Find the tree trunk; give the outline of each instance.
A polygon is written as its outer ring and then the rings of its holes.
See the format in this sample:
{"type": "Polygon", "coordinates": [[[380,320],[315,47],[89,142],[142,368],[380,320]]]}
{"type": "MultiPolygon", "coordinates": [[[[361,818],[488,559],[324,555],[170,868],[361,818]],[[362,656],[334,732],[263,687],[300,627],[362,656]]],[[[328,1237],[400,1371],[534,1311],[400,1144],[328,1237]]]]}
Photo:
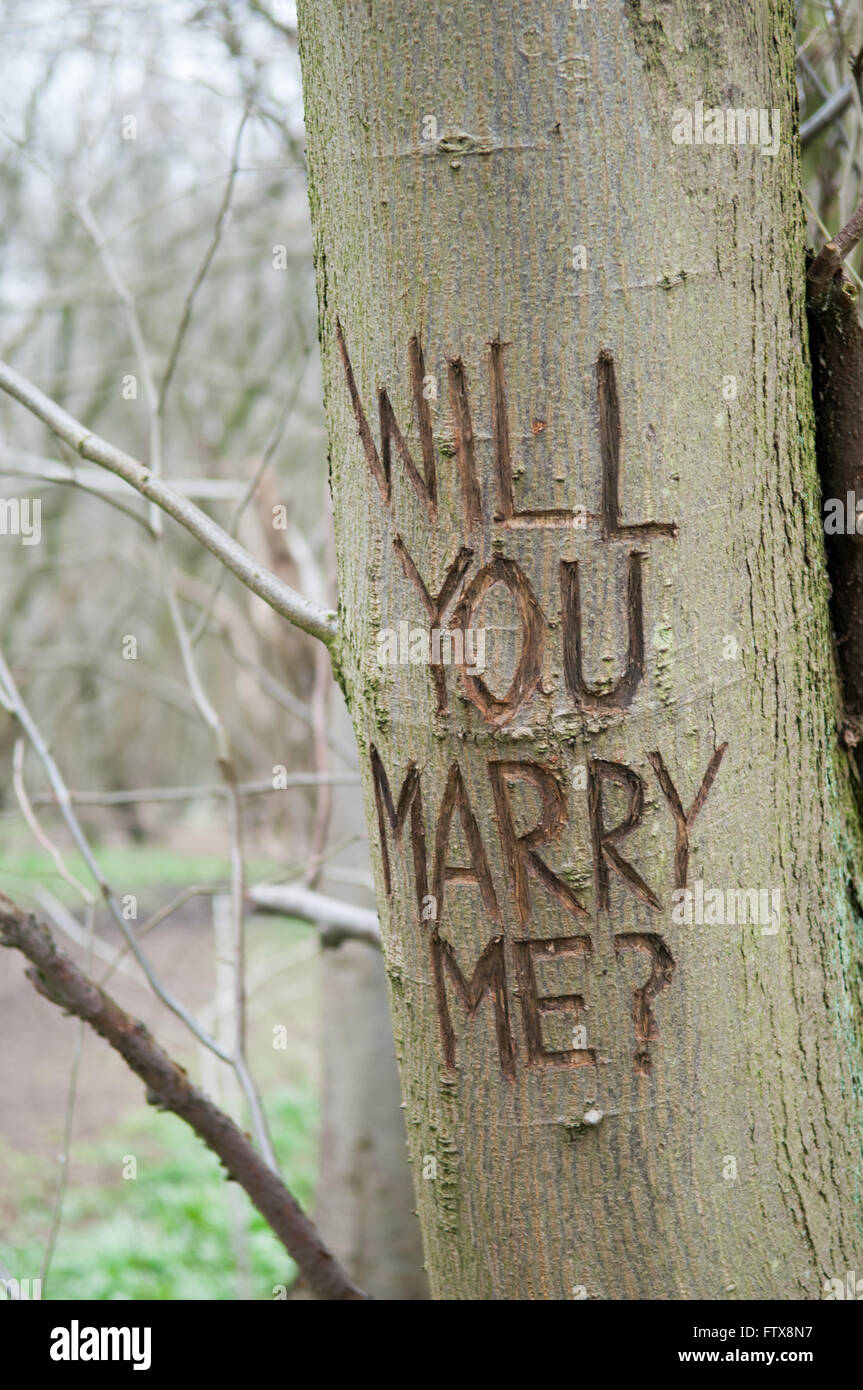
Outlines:
{"type": "Polygon", "coordinates": [[[860,1168],[860,840],[846,760],[836,739],[838,700],[818,506],[803,305],[804,255],[794,125],[791,4],[732,0],[717,13],[679,0],[554,5],[302,0],[300,22],[343,630],[341,674],[362,752],[395,1035],[432,1296],[457,1299],[820,1298],[824,1281],[860,1267],[855,1198],[860,1168]],[[764,109],[758,144],[704,141],[704,107],[764,109]],[[436,652],[429,629],[451,627],[458,640],[436,652]]]}
{"type": "Polygon", "coordinates": [[[406,1146],[406,1136],[380,952],[363,943],[347,942],[323,953],[321,966],[323,1054],[322,1121],[316,1220],[324,1240],[348,1268],[358,1285],[378,1299],[408,1301],[428,1298],[406,1146]]]}

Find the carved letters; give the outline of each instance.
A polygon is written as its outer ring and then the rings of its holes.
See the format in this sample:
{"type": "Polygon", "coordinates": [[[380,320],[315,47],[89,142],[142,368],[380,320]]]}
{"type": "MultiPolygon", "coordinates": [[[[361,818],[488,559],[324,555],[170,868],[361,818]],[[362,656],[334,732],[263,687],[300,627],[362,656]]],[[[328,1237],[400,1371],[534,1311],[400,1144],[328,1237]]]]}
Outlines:
{"type": "MultiPolygon", "coordinates": [[[[596,373],[602,479],[600,520],[601,542],[640,541],[643,547],[628,551],[626,598],[627,647],[625,668],[613,690],[601,692],[590,687],[585,676],[580,562],[564,561],[560,566],[563,671],[567,690],[576,707],[584,711],[621,710],[630,706],[645,672],[643,586],[644,542],[677,535],[677,523],[651,521],[628,524],[621,520],[620,487],[620,452],[622,431],[614,365],[611,355],[603,350],[597,360],[596,373]]],[[[496,696],[481,677],[459,664],[461,687],[486,722],[503,727],[529,702],[539,685],[547,622],[528,578],[515,560],[500,556],[478,570],[450,615],[449,627],[466,631],[490,590],[499,583],[509,590],[521,621],[521,646],[514,678],[507,693],[496,696]]],[[[336,321],[336,338],[360,439],[371,472],[388,507],[392,505],[392,443],[432,524],[437,520],[437,484],[430,408],[423,394],[424,359],[416,336],[409,343],[411,386],[422,457],[422,473],[406,443],[385,389],[378,392],[381,445],[379,454],[361,402],[341,325],[336,321]]],[[[504,366],[505,344],[496,339],[489,344],[493,461],[496,501],[493,523],[505,530],[577,526],[583,513],[562,509],[527,510],[516,507],[504,366]]],[[[483,518],[467,379],[460,357],[447,362],[450,408],[467,538],[480,528],[483,518]]],[[[438,596],[433,597],[401,535],[393,537],[393,546],[433,628],[441,628],[474,560],[474,548],[464,544],[448,568],[438,596]]],[[[430,662],[438,715],[449,713],[444,666],[430,662]]]]}
{"type": "Polygon", "coordinates": [[[549,996],[538,996],[534,967],[534,960],[541,956],[559,958],[568,956],[589,955],[592,951],[592,942],[589,935],[535,941],[527,940],[514,942],[514,948],[529,1066],[578,1067],[595,1063],[595,1048],[589,1047],[553,1051],[546,1048],[542,1037],[541,1018],[546,1013],[569,1012],[575,1024],[586,1009],[584,996],[580,994],[549,996]]]}
{"type": "Polygon", "coordinates": [[[547,625],[542,611],[522,570],[513,559],[498,557],[479,571],[462,597],[454,613],[455,626],[464,630],[472,627],[474,614],[491,588],[502,583],[513,597],[522,624],[522,645],[510,687],[502,697],[495,696],[480,676],[470,674],[464,665],[460,668],[463,688],[488,723],[499,725],[507,722],[535,691],[541,679],[543,649],[547,625]]]}
{"type": "MultiPolygon", "coordinates": [[[[519,1061],[509,990],[518,998],[524,1063],[529,1069],[585,1067],[597,1063],[597,1048],[586,1045],[594,946],[592,912],[566,878],[552,869],[541,851],[560,843],[570,819],[568,800],[553,769],[534,760],[489,758],[487,772],[505,882],[496,881],[484,836],[459,762],[450,762],[431,840],[427,841],[421,772],[409,762],[396,800],[379,752],[369,747],[385,893],[393,894],[392,854],[410,837],[418,926],[426,937],[445,1067],[456,1068],[459,1049],[451,1010],[456,1003],[469,1024],[484,1007],[491,1010],[501,1072],[513,1080],[519,1061]],[[446,932],[446,906],[454,890],[471,888],[493,933],[470,969],[446,932]],[[569,933],[540,940],[529,935],[537,893],[553,901],[569,920],[569,933]],[[578,975],[578,992],[540,993],[539,964],[545,981],[555,961],[578,975]],[[572,1031],[572,1048],[549,1047],[542,1021],[562,1014],[572,1031]],[[538,805],[534,824],[520,830],[513,800],[527,788],[538,805]],[[505,925],[511,920],[524,935],[513,940],[505,925]]],[[[398,533],[393,538],[394,551],[433,631],[470,631],[490,591],[499,585],[508,591],[520,622],[520,640],[509,689],[499,694],[462,661],[458,665],[461,689],[490,728],[502,730],[530,702],[541,685],[545,648],[557,624],[547,620],[522,565],[502,553],[485,562],[484,518],[467,376],[461,357],[446,360],[449,404],[466,539],[449,563],[434,594],[398,533]]],[[[601,476],[599,543],[626,544],[625,661],[613,687],[590,684],[585,669],[583,561],[559,561],[561,665],[566,695],[584,713],[622,715],[632,707],[645,673],[644,568],[648,542],[676,537],[676,522],[624,522],[621,501],[621,413],[613,358],[603,349],[595,364],[601,476]]],[[[646,781],[625,763],[592,756],[587,765],[585,809],[592,862],[593,912],[597,919],[611,911],[613,889],[628,894],[637,912],[662,913],[661,885],[647,881],[624,844],[643,822],[646,781]]],[[[335,334],[363,453],[386,507],[392,509],[394,451],[432,527],[440,523],[436,449],[422,348],[416,335],[408,345],[408,361],[419,457],[414,457],[385,388],[378,391],[379,450],[365,415],[341,325],[337,320],[335,334]]],[[[497,338],[488,344],[494,508],[489,524],[506,532],[579,526],[588,514],[559,508],[525,509],[515,499],[505,368],[506,344],[497,338]]],[[[620,965],[628,958],[638,965],[632,999],[632,1071],[638,1077],[649,1077],[659,1032],[653,1005],[672,980],[676,964],[664,939],[652,930],[612,933],[614,957],[620,965]]],[[[674,825],[673,888],[686,888],[692,829],[714,782],[727,745],[714,751],[687,812],[659,751],[646,752],[674,825]]],[[[438,719],[450,718],[445,668],[438,659],[429,662],[438,719]]]]}
{"type": "Polygon", "coordinates": [[[531,919],[528,878],[533,877],[548,888],[565,909],[577,917],[586,918],[589,914],[570,886],[551,871],[536,851],[554,839],[568,818],[565,798],[557,779],[538,763],[517,761],[489,761],[488,768],[492,786],[504,859],[512,875],[515,905],[522,927],[531,919]],[[530,783],[539,791],[542,808],[539,823],[526,834],[517,835],[509,797],[509,785],[518,780],[530,783]]]}
{"type": "MultiPolygon", "coordinates": [[[[515,1075],[516,1051],[508,1001],[508,948],[501,927],[505,918],[498,889],[510,888],[513,916],[524,931],[534,917],[532,895],[541,889],[581,924],[590,923],[590,913],[571,886],[546,863],[538,850],[560,840],[570,818],[564,790],[551,769],[533,760],[486,760],[502,860],[509,875],[509,884],[495,886],[485,841],[458,761],[450,765],[436,822],[433,851],[432,896],[428,895],[428,856],[420,773],[409,764],[396,801],[380,755],[372,744],[370,751],[386,893],[392,894],[391,844],[400,848],[409,825],[418,919],[428,938],[445,1064],[456,1066],[457,1049],[448,987],[471,1020],[485,1001],[493,1007],[499,1059],[504,1075],[515,1075]],[[474,888],[495,933],[479,957],[468,980],[451,943],[442,933],[449,892],[456,886],[474,888]],[[536,824],[518,833],[510,793],[518,782],[534,788],[540,806],[536,824]],[[468,862],[451,863],[451,842],[457,839],[468,862]],[[433,919],[427,924],[427,903],[434,903],[433,919]],[[453,834],[456,818],[462,834],[453,834]]],[[[589,819],[597,916],[610,910],[612,873],[637,902],[658,912],[663,902],[617,846],[641,824],[644,801],[644,779],[624,764],[591,758],[588,765],[587,815],[589,819]],[[615,825],[606,824],[602,788],[610,781],[625,789],[627,812],[615,825]]],[[[509,947],[521,1008],[528,1067],[579,1067],[596,1061],[594,1047],[550,1051],[543,1042],[542,1017],[565,1011],[575,1024],[589,1008],[583,994],[540,995],[533,965],[540,958],[583,957],[588,966],[594,948],[590,932],[551,938],[511,940],[509,947]]],[[[648,977],[633,991],[634,1073],[646,1077],[651,1071],[650,1043],[660,1036],[651,1004],[672,979],[675,961],[660,935],[648,931],[615,934],[614,953],[632,952],[647,956],[648,977]]],[[[686,864],[681,848],[706,800],[725,750],[725,744],[712,756],[689,812],[683,813],[681,799],[659,753],[647,754],[675,820],[675,886],[685,886],[686,864]]]]}

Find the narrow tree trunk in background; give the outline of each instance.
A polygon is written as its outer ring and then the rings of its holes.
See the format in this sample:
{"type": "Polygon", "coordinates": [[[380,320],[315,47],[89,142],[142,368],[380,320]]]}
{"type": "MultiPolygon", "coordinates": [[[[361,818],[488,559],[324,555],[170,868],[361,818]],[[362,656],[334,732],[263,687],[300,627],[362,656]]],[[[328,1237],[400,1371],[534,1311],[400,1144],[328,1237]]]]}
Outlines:
{"type": "Polygon", "coordinates": [[[821,1297],[824,1280],[861,1267],[857,1212],[860,1164],[859,833],[835,725],[838,711],[817,500],[803,312],[804,262],[793,123],[791,5],[734,0],[715,13],[679,0],[554,5],[303,0],[300,21],[344,643],[340,667],[363,757],[391,1001],[417,1195],[433,1297],[471,1299],[821,1297]],[[673,142],[675,117],[697,104],[779,111],[779,149],[673,142]],[[426,665],[419,632],[451,625],[485,632],[487,670],[426,665]]]}
{"type": "Polygon", "coordinates": [[[857,532],[859,509],[863,509],[863,463],[860,446],[863,427],[863,328],[860,323],[857,291],[844,272],[831,279],[825,289],[810,298],[808,318],[816,415],[816,444],[824,504],[828,570],[831,586],[831,611],[843,682],[844,708],[852,723],[845,731],[850,746],[859,746],[861,717],[863,713],[863,613],[860,600],[863,593],[863,535],[857,532]]]}
{"type": "Polygon", "coordinates": [[[315,1220],[323,1238],[348,1268],[356,1282],[377,1299],[405,1301],[429,1297],[408,1158],[383,968],[379,952],[363,943],[347,942],[323,953],[321,968],[324,1083],[318,1188],[321,1197],[315,1220]]]}
{"type": "MultiPolygon", "coordinates": [[[[381,952],[364,942],[349,942],[322,951],[320,965],[322,1086],[316,1222],[326,1242],[360,1286],[377,1299],[412,1301],[429,1297],[406,1142],[406,1131],[381,952]]],[[[355,798],[339,796],[334,803],[331,832],[334,843],[362,834],[363,813],[355,798]]],[[[338,897],[369,907],[367,891],[341,885],[338,897]]],[[[348,717],[339,699],[335,727],[339,737],[349,742],[348,717]]],[[[356,868],[367,868],[363,846],[356,847],[356,868]]]]}

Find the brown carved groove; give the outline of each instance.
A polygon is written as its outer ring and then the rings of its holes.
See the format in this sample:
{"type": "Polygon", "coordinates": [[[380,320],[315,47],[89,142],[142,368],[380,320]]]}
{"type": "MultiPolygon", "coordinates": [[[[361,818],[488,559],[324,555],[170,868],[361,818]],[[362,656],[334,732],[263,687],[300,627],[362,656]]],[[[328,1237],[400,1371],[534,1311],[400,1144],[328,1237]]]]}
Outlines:
{"type": "Polygon", "coordinates": [[[567,822],[568,814],[565,797],[557,780],[549,770],[534,762],[518,761],[489,761],[488,767],[494,798],[503,856],[512,877],[514,901],[521,925],[526,926],[531,917],[529,879],[533,878],[544,885],[564,908],[577,917],[586,918],[589,914],[570,886],[550,869],[537,853],[537,848],[549,844],[567,822]],[[521,835],[517,833],[509,795],[509,785],[516,781],[528,782],[538,791],[541,804],[539,821],[533,828],[521,835]]]}
{"type": "Polygon", "coordinates": [[[645,673],[645,654],[643,608],[642,553],[633,550],[628,558],[626,610],[628,629],[627,663],[624,673],[611,691],[602,692],[592,689],[585,679],[583,666],[584,660],[579,571],[579,561],[562,561],[560,566],[563,624],[563,666],[567,690],[582,710],[621,709],[629,706],[645,673]]]}
{"type": "Polygon", "coordinates": [[[394,443],[418,498],[424,505],[432,522],[437,520],[437,487],[435,453],[430,407],[423,394],[424,358],[418,338],[414,335],[409,341],[409,359],[413,404],[418,424],[423,467],[423,473],[418,470],[398,423],[387,392],[383,387],[378,393],[379,423],[382,449],[379,454],[364,411],[340,322],[337,318],[335,327],[336,341],[344,368],[350,399],[366,459],[387,506],[391,505],[392,487],[392,447],[394,443]]]}
{"type": "Polygon", "coordinates": [[[610,884],[609,865],[613,868],[640,900],[657,912],[663,910],[660,900],[639,875],[633,865],[622,858],[616,844],[637,829],[642,820],[645,782],[634,770],[623,764],[599,759],[591,759],[588,765],[588,802],[595,877],[597,910],[610,908],[610,884]],[[602,786],[604,781],[612,781],[624,788],[628,795],[627,813],[618,825],[610,828],[605,826],[602,793],[602,786]]]}
{"type": "Polygon", "coordinates": [[[687,884],[691,829],[706,800],[728,745],[727,741],[717,748],[712,755],[697,793],[688,812],[684,811],[679,795],[669,775],[659,751],[648,752],[647,756],[657,776],[663,793],[670,807],[675,824],[675,889],[683,889],[687,884]]]}
{"type": "Polygon", "coordinates": [[[437,916],[442,915],[446,884],[451,882],[462,885],[477,886],[486,912],[494,923],[500,921],[500,913],[489,866],[478,824],[470,802],[459,765],[454,761],[449,770],[439,815],[436,834],[433,879],[433,891],[437,901],[437,916]],[[472,862],[471,866],[453,866],[446,863],[453,817],[456,811],[459,815],[472,862]]]}
{"type": "Polygon", "coordinates": [[[585,1007],[584,997],[580,994],[552,996],[538,996],[533,960],[538,957],[555,958],[588,955],[592,952],[592,943],[588,934],[549,940],[526,940],[513,942],[517,977],[528,1056],[528,1065],[532,1067],[562,1067],[575,1068],[596,1063],[595,1048],[556,1050],[547,1050],[543,1041],[541,1022],[544,1014],[556,1012],[570,1012],[577,1020],[582,1017],[585,1007]]]}
{"type": "Polygon", "coordinates": [[[452,945],[440,936],[437,925],[430,935],[430,948],[434,983],[445,1066],[452,1071],[456,1066],[456,1040],[447,999],[446,978],[448,974],[469,1020],[473,1018],[486,995],[490,995],[494,1007],[496,1036],[501,1069],[508,1078],[514,1078],[516,1071],[516,1053],[511,1025],[506,980],[504,945],[502,937],[495,938],[484,948],[469,982],[460,969],[452,945]]]}
{"type": "Polygon", "coordinates": [[[458,668],[465,693],[479,710],[486,722],[499,726],[510,720],[521,706],[534,692],[540,683],[542,655],[545,641],[546,621],[528,580],[517,562],[507,557],[498,557],[477,572],[462,596],[453,616],[453,625],[465,629],[472,627],[473,615],[489,591],[499,582],[508,588],[515,601],[522,624],[522,648],[510,686],[503,697],[495,696],[479,675],[471,675],[463,661],[458,668]]]}
{"type": "Polygon", "coordinates": [[[415,882],[418,911],[422,914],[423,900],[428,895],[427,874],[427,855],[420,774],[414,763],[410,762],[396,804],[393,798],[389,781],[380,756],[374,744],[370,744],[369,751],[381,845],[381,854],[386,896],[391,896],[392,888],[391,870],[386,828],[388,823],[396,845],[401,845],[405,824],[410,813],[410,829],[415,875],[415,882]]]}
{"type": "Polygon", "coordinates": [[[648,1043],[659,1039],[659,1030],[652,1009],[652,1003],[658,993],[669,986],[674,972],[675,963],[670,951],[660,935],[653,933],[622,933],[614,937],[614,948],[617,955],[626,950],[647,953],[651,959],[650,975],[644,985],[634,990],[632,1012],[635,1029],[636,1045],[633,1067],[635,1075],[649,1076],[652,1064],[648,1043]]]}
{"type": "Polygon", "coordinates": [[[602,471],[602,539],[649,537],[674,537],[677,533],[677,524],[651,521],[627,525],[621,522],[619,493],[620,481],[620,456],[622,437],[621,414],[613,356],[607,350],[601,350],[596,365],[597,392],[599,412],[600,444],[602,471]]]}
{"type": "MultiPolygon", "coordinates": [[[[430,620],[430,628],[442,628],[444,614],[461,585],[475,553],[467,547],[462,547],[447,571],[441,588],[437,596],[432,595],[425,584],[400,535],[393,537],[393,546],[399,558],[405,575],[415,588],[430,620]]],[[[445,673],[442,665],[429,660],[429,665],[435,689],[437,713],[442,716],[448,712],[448,706],[445,673]]]]}
{"type": "Polygon", "coordinates": [[[468,534],[482,523],[482,502],[476,467],[474,440],[465,370],[461,357],[447,360],[450,404],[453,422],[457,464],[461,482],[466,529],[468,534]]]}

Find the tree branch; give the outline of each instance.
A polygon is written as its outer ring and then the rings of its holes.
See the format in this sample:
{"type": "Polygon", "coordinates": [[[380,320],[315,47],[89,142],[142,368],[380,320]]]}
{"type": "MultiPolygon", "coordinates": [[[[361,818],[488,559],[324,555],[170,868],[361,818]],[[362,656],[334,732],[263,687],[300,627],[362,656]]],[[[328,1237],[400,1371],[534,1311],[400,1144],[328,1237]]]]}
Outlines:
{"type": "Polygon", "coordinates": [[[164,417],[165,402],[191,318],[195,300],[220,243],[230,209],[239,165],[240,150],[244,132],[250,113],[250,106],[246,104],[235,137],[229,173],[211,239],[188,291],[173,342],[169,354],[167,366],[159,390],[156,410],[160,420],[164,417]]]}
{"type": "Polygon", "coordinates": [[[854,85],[850,78],[826,100],[819,109],[800,126],[800,141],[803,148],[830,123],[843,113],[853,99],[854,85]]]}
{"type": "Polygon", "coordinates": [[[88,977],[56,945],[47,927],[0,893],[0,945],[20,950],[32,964],[26,973],[38,992],[62,1009],[84,1021],[123,1057],[129,1067],[146,1085],[148,1102],[181,1117],[220,1159],[230,1177],[241,1186],[297,1264],[305,1280],[320,1298],[331,1300],[360,1300],[368,1298],[353,1282],[326,1246],[281,1179],[269,1168],[237,1125],[190,1082],[186,1072],[162,1050],[143,1023],[127,1013],[88,977]]]}
{"type": "Polygon", "coordinates": [[[824,293],[845,259],[857,245],[863,236],[863,199],[848,222],[833,240],[828,240],[812,262],[807,275],[807,295],[810,303],[817,301],[824,293]]]}
{"type": "Polygon", "coordinates": [[[146,499],[158,506],[192,534],[248,588],[282,616],[332,649],[338,636],[337,615],[312,603],[258,563],[251,554],[194,504],[134,458],[93,433],[53,401],[26,378],[4,362],[0,362],[0,388],[16,399],[81,456],[122,478],[146,499]]]}
{"type": "MultiPolygon", "coordinates": [[[[112,791],[69,791],[69,800],[74,805],[86,805],[103,806],[182,801],[210,798],[223,798],[227,794],[224,783],[184,787],[135,788],[112,791]]],[[[237,784],[237,793],[242,796],[273,794],[290,787],[314,787],[324,783],[331,785],[360,785],[359,773],[308,773],[286,774],[278,787],[274,786],[272,778],[237,784]]],[[[49,791],[30,795],[29,800],[33,806],[47,806],[59,804],[56,795],[49,791]]]]}
{"type": "Polygon", "coordinates": [[[346,939],[361,940],[380,949],[381,941],[378,918],[375,912],[333,899],[301,886],[290,884],[259,884],[248,889],[248,899],[257,911],[278,913],[314,923],[325,924],[320,933],[322,945],[334,946],[346,939]]]}

